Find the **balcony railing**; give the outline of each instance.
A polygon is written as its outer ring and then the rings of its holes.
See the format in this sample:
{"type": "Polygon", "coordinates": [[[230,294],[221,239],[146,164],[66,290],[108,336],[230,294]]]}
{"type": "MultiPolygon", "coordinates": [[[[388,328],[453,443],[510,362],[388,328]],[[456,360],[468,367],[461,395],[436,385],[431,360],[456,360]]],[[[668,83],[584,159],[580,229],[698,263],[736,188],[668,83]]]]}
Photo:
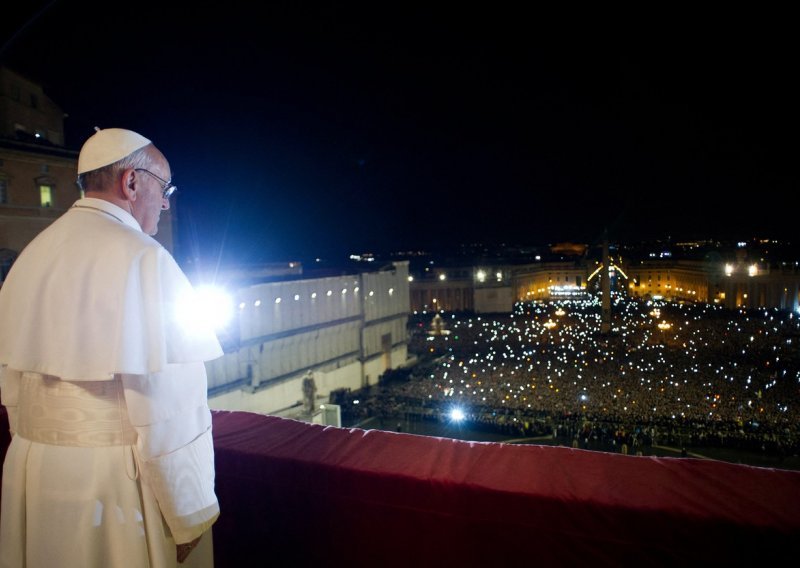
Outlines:
{"type": "MultiPolygon", "coordinates": [[[[753,467],[707,460],[632,456],[566,448],[462,441],[380,431],[339,428],[244,412],[213,411],[216,464],[216,487],[222,513],[213,530],[216,568],[250,566],[345,566],[349,567],[492,566],[514,565],[561,566],[746,565],[769,565],[796,551],[800,531],[800,472],[753,467]]],[[[0,456],[8,442],[6,416],[0,410],[0,456]]]]}

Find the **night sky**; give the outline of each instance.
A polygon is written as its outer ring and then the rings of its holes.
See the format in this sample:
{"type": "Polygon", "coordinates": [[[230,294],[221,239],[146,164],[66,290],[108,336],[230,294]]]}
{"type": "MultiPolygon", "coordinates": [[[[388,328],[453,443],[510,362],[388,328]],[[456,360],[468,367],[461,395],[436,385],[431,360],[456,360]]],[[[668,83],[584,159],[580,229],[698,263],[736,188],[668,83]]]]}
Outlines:
{"type": "Polygon", "coordinates": [[[179,191],[180,260],[194,255],[204,262],[273,261],[452,246],[463,241],[535,245],[564,241],[593,242],[608,228],[613,239],[794,238],[798,186],[796,137],[798,132],[797,45],[788,14],[582,12],[575,6],[561,14],[438,3],[439,8],[408,3],[375,3],[343,8],[327,3],[193,3],[191,9],[163,9],[162,2],[144,1],[92,10],[89,2],[58,0],[48,3],[29,2],[3,21],[2,63],[38,82],[66,114],[67,144],[77,150],[95,126],[133,128],[153,140],[169,159],[179,191]]]}

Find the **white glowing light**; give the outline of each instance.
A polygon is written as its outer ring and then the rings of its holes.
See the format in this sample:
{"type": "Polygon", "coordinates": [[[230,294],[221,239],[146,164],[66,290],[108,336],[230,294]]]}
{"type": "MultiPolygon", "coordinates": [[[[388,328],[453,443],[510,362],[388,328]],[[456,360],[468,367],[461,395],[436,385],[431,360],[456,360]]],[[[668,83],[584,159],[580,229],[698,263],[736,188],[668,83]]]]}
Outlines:
{"type": "Polygon", "coordinates": [[[451,410],[450,414],[450,418],[454,421],[458,422],[464,420],[465,418],[465,413],[459,408],[455,408],[451,410]]]}
{"type": "Polygon", "coordinates": [[[230,321],[233,315],[233,302],[229,294],[217,286],[200,286],[191,293],[183,296],[176,306],[176,320],[188,329],[212,328],[217,329],[224,328],[230,321]]]}

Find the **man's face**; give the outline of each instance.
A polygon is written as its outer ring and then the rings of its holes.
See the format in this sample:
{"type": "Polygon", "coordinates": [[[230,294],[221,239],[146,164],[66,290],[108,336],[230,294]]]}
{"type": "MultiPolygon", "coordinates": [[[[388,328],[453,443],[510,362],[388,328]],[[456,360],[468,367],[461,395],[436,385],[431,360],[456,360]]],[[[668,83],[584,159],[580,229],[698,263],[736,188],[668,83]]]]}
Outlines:
{"type": "Polygon", "coordinates": [[[152,236],[157,234],[161,211],[169,209],[169,200],[163,197],[163,184],[154,175],[167,181],[171,179],[171,172],[166,160],[161,157],[148,169],[154,176],[140,170],[137,197],[132,208],[133,215],[139,223],[144,233],[152,236]]]}

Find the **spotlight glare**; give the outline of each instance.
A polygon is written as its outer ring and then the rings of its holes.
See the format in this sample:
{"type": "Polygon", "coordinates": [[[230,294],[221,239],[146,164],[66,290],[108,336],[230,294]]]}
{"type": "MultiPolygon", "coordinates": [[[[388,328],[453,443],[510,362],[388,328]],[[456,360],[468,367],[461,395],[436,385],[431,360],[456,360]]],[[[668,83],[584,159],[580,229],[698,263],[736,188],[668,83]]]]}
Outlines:
{"type": "Polygon", "coordinates": [[[459,422],[463,420],[464,420],[465,416],[464,411],[459,408],[455,408],[451,410],[450,414],[450,418],[454,421],[459,422]]]}
{"type": "Polygon", "coordinates": [[[224,328],[230,321],[233,315],[233,302],[231,296],[221,288],[215,286],[207,285],[197,287],[191,295],[182,298],[176,308],[176,314],[178,321],[189,329],[198,328],[211,328],[217,330],[224,328]]]}

